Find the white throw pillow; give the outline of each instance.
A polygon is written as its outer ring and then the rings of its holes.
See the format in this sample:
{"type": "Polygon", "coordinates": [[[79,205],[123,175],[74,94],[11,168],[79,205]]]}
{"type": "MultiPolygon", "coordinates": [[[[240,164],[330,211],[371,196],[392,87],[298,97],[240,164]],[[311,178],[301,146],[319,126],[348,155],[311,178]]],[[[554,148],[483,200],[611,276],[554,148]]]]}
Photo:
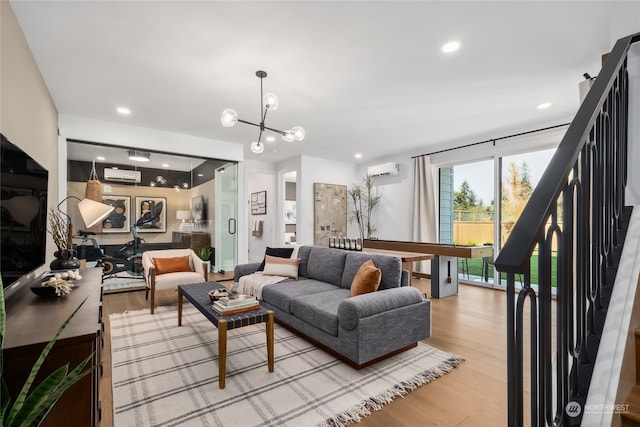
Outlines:
{"type": "Polygon", "coordinates": [[[265,266],[262,273],[266,275],[283,276],[291,278],[298,279],[298,270],[300,259],[280,258],[267,255],[265,257],[265,266]]]}

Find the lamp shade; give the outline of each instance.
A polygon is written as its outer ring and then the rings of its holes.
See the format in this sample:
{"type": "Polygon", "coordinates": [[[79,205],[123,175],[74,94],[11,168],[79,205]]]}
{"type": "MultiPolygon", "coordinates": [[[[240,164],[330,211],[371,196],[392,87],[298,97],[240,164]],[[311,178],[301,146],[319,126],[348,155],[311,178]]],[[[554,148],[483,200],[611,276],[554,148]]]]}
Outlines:
{"type": "Polygon", "coordinates": [[[191,215],[191,212],[188,210],[177,210],[176,213],[176,219],[181,220],[185,220],[190,219],[191,215]]]}
{"type": "Polygon", "coordinates": [[[224,127],[231,127],[235,125],[238,121],[238,115],[236,111],[230,108],[228,108],[223,111],[221,115],[221,122],[224,127]]]}
{"type": "Polygon", "coordinates": [[[89,199],[83,199],[78,203],[77,207],[84,223],[87,228],[91,227],[101,222],[108,217],[115,208],[115,207],[89,199]]]}
{"type": "Polygon", "coordinates": [[[263,100],[264,107],[269,110],[277,110],[277,109],[279,105],[279,98],[273,93],[268,93],[264,95],[263,100]]]}
{"type": "Polygon", "coordinates": [[[259,154],[263,152],[264,150],[264,144],[263,144],[260,142],[252,142],[251,145],[251,151],[256,154],[259,154]]]}

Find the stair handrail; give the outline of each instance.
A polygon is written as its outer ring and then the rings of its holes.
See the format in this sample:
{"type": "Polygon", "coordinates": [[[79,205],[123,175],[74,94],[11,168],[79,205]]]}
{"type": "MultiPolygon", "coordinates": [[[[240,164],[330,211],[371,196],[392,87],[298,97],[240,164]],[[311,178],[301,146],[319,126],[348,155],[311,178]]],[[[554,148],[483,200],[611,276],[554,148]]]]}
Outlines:
{"type": "Polygon", "coordinates": [[[495,261],[495,269],[507,276],[507,332],[508,426],[525,425],[525,413],[528,409],[531,425],[579,425],[581,418],[580,410],[585,401],[610,295],[617,269],[616,258],[626,233],[624,216],[630,213],[624,206],[624,188],[626,184],[628,94],[627,55],[631,45],[640,41],[640,32],[617,41],[571,123],[544,173],[495,261]],[[530,408],[524,406],[525,347],[523,343],[527,333],[530,337],[529,357],[530,408]],[[540,282],[537,289],[531,286],[530,260],[537,246],[539,263],[538,268],[540,282]],[[516,294],[515,274],[524,274],[524,283],[516,294]],[[552,278],[557,279],[557,302],[553,304],[552,278]],[[558,244],[557,257],[554,261],[551,244],[555,240],[558,244]],[[526,314],[526,300],[530,302],[530,320],[526,314]],[[554,262],[558,271],[552,273],[554,262]]]}
{"type": "Polygon", "coordinates": [[[613,83],[614,78],[617,74],[626,58],[630,46],[634,43],[640,41],[640,32],[620,39],[615,44],[594,83],[569,126],[556,151],[518,220],[512,230],[495,263],[497,269],[502,272],[511,273],[524,273],[528,262],[537,243],[537,233],[544,228],[549,218],[551,206],[556,202],[562,191],[566,186],[567,179],[586,141],[592,125],[595,121],[613,83]]]}

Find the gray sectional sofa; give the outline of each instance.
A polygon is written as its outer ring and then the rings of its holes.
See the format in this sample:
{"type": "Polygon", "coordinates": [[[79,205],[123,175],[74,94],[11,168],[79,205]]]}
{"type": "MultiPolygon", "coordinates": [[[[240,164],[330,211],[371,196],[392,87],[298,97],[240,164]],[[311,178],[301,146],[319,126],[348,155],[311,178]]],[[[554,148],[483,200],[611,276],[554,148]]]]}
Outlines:
{"type": "MultiPolygon", "coordinates": [[[[274,311],[276,321],[345,360],[356,368],[364,367],[381,359],[415,346],[417,342],[431,335],[431,302],[423,297],[419,290],[408,285],[408,272],[402,270],[400,258],[381,255],[373,255],[315,246],[300,246],[298,253],[300,261],[298,280],[290,279],[263,287],[261,306],[274,311]],[[383,273],[378,291],[352,297],[350,287],[353,279],[361,265],[370,258],[383,273]]],[[[238,281],[241,276],[254,273],[261,263],[239,265],[235,268],[234,281],[238,281]]]]}

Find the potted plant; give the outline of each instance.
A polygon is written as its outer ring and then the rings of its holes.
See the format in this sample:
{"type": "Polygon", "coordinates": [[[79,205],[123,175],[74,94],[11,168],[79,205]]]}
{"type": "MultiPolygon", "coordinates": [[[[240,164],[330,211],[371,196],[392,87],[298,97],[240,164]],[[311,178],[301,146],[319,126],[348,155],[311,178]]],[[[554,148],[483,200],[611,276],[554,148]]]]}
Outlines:
{"type": "Polygon", "coordinates": [[[212,251],[210,247],[204,247],[195,251],[196,255],[203,261],[204,261],[206,265],[206,269],[207,273],[210,271],[211,259],[212,251]]]}
{"type": "Polygon", "coordinates": [[[359,184],[355,184],[348,192],[352,206],[352,210],[350,213],[349,222],[355,221],[358,226],[361,239],[370,238],[376,230],[372,222],[372,216],[373,212],[380,202],[381,197],[374,188],[373,176],[367,175],[359,184]]]}
{"type": "Polygon", "coordinates": [[[66,390],[91,372],[97,365],[84,369],[93,357],[93,352],[77,366],[69,372],[69,364],[64,365],[54,371],[38,385],[34,385],[35,378],[53,346],[59,336],[86,300],[82,302],[60,327],[55,335],[44,348],[33,366],[29,375],[18,395],[12,399],[8,395],[8,390],[3,373],[3,360],[2,355],[4,338],[6,334],[6,314],[4,296],[1,277],[0,279],[0,374],[2,386],[0,412],[0,421],[4,427],[22,427],[39,425],[54,406],[66,390]]]}

